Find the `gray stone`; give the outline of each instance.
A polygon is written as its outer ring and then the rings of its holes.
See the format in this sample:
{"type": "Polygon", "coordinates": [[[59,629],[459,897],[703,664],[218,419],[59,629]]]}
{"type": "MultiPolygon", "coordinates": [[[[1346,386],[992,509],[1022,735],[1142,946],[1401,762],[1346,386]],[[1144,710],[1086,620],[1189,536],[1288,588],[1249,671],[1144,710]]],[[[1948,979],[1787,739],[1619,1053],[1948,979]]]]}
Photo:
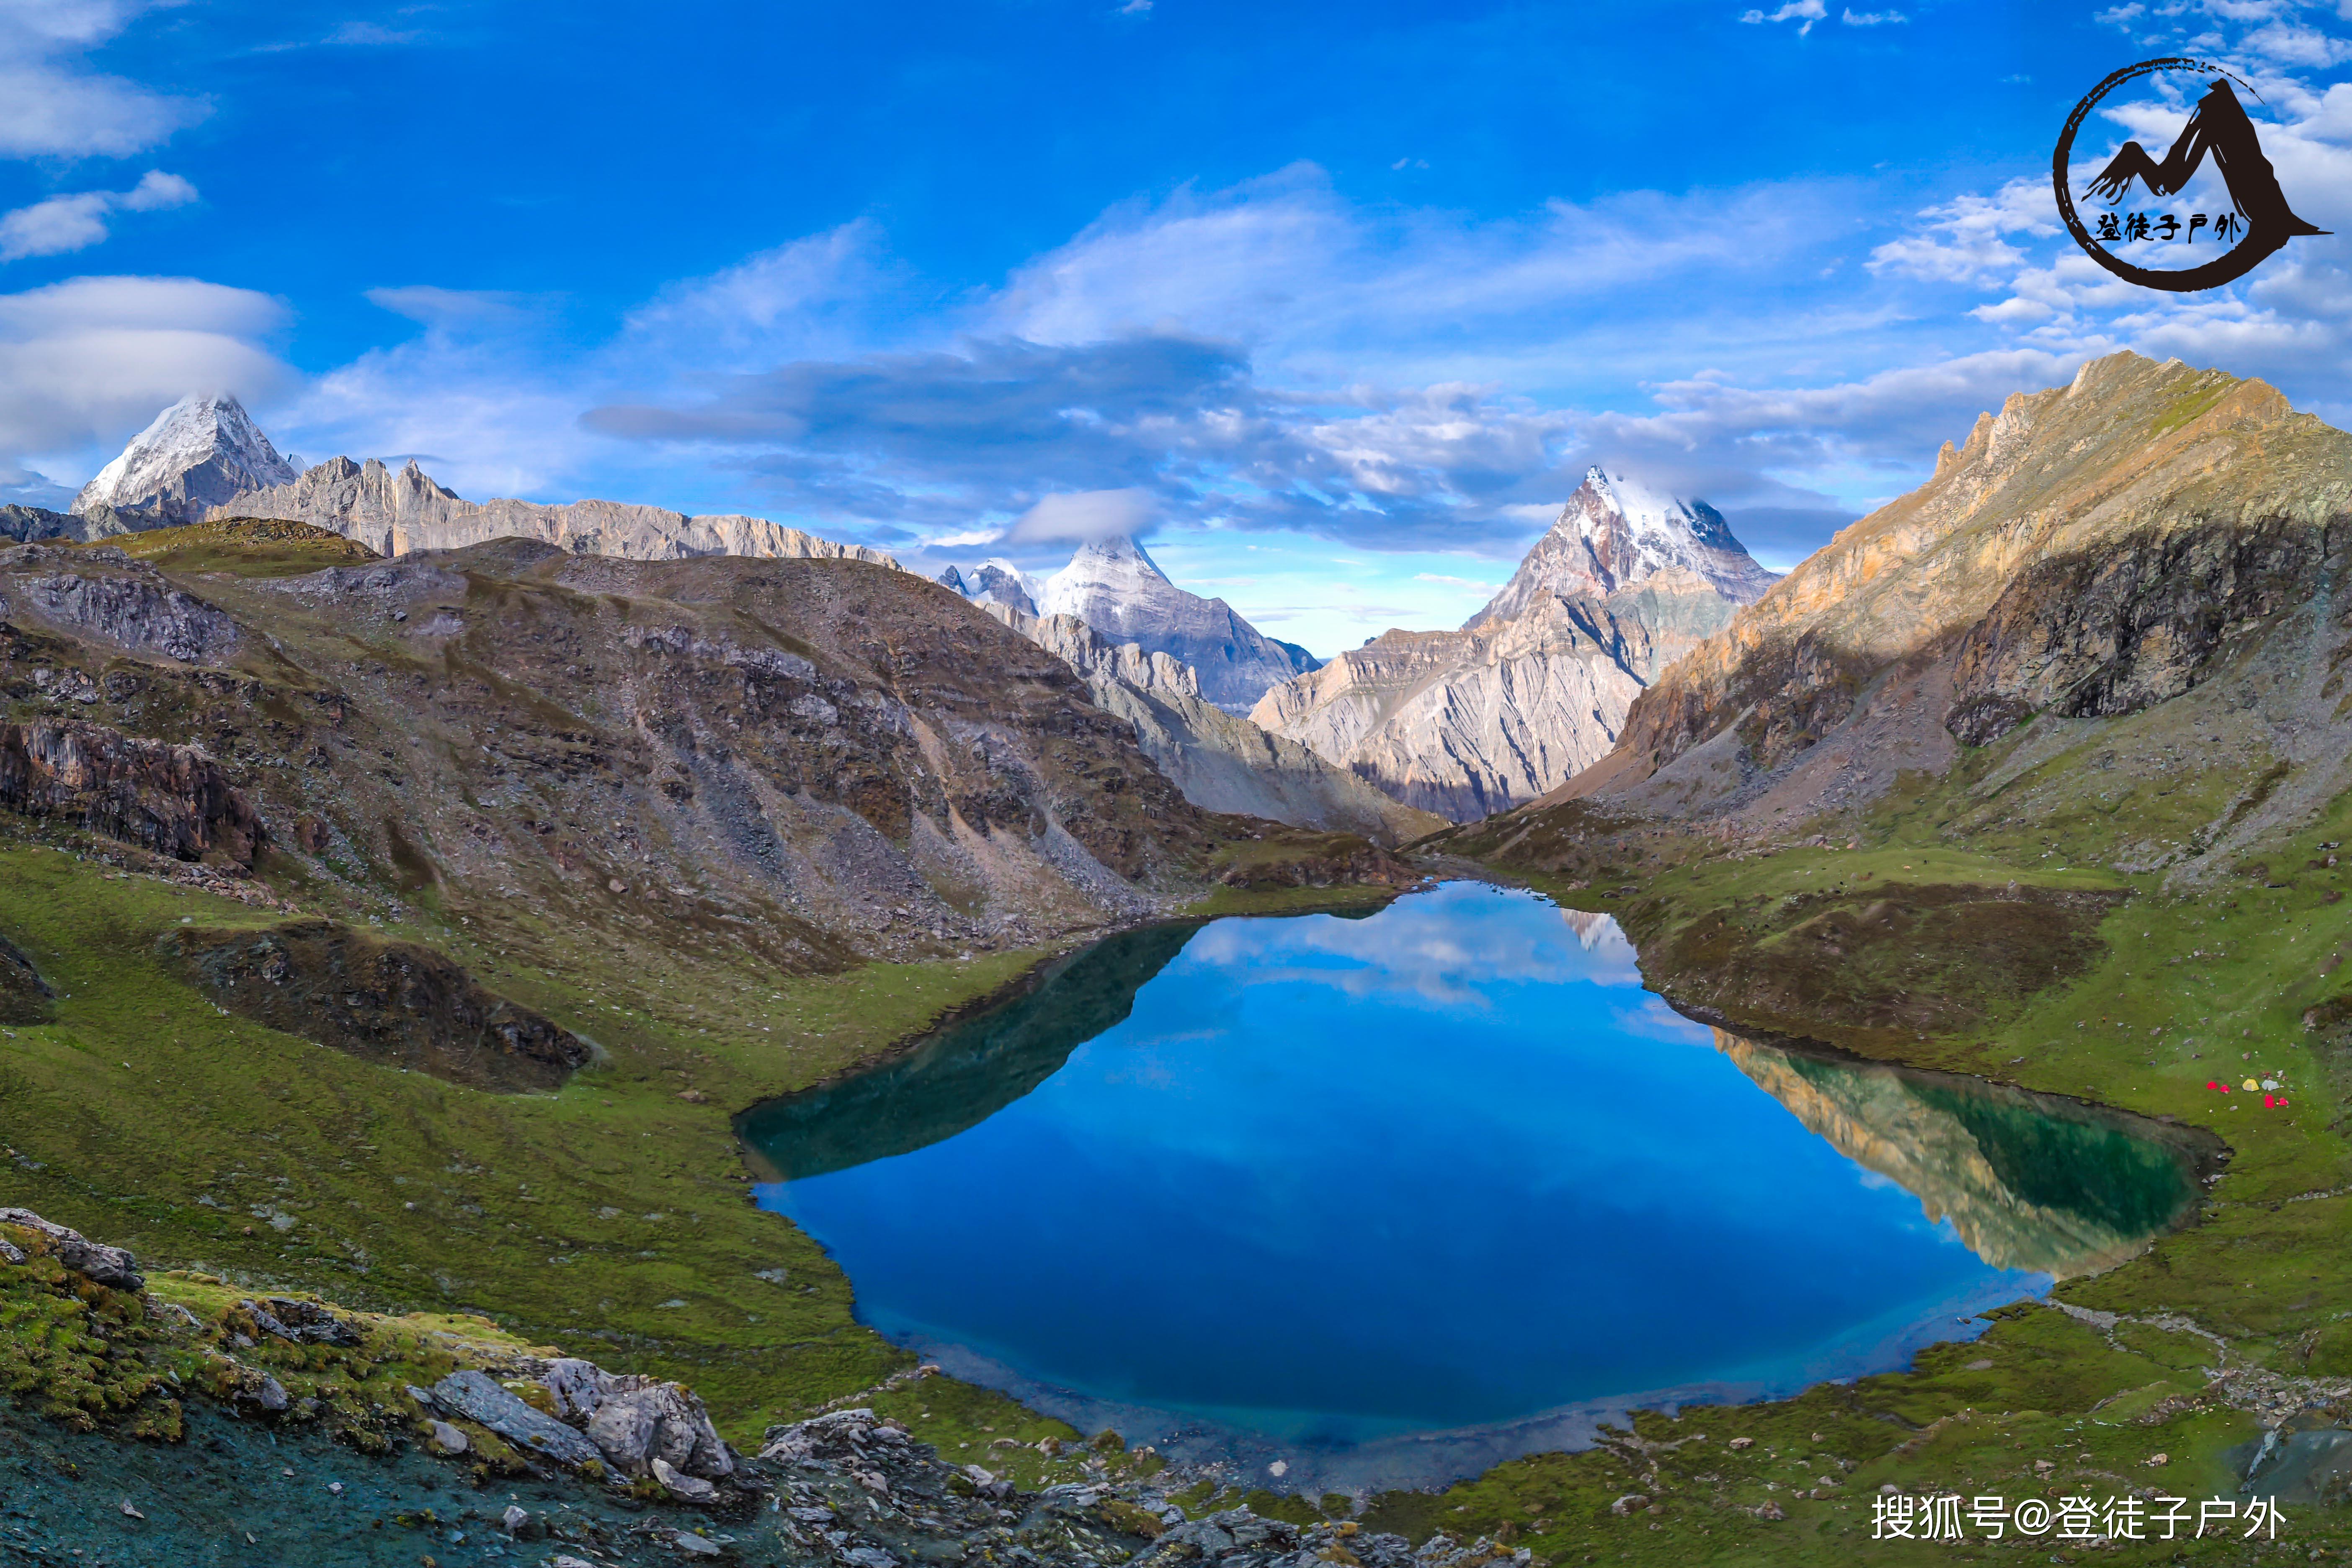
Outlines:
{"type": "Polygon", "coordinates": [[[695,1557],[714,1558],[721,1555],[724,1549],[718,1543],[699,1535],[682,1531],[673,1533],[672,1546],[682,1554],[695,1557]]]}
{"type": "Polygon", "coordinates": [[[430,1424],[432,1439],[436,1448],[446,1456],[456,1456],[467,1452],[471,1445],[463,1431],[446,1422],[435,1418],[430,1424]]]}
{"type": "Polygon", "coordinates": [[[545,1379],[559,1415],[582,1429],[606,1461],[631,1476],[646,1476],[656,1458],[684,1475],[718,1479],[734,1473],[735,1458],[717,1434],[702,1401],[681,1384],[634,1374],[615,1375],[579,1358],[562,1358],[550,1363],[545,1379]]]}
{"type": "Polygon", "coordinates": [[[710,1481],[685,1474],[676,1469],[663,1458],[656,1457],[650,1460],[650,1468],[653,1479],[673,1496],[684,1500],[699,1502],[709,1500],[715,1496],[717,1488],[710,1481]]]}
{"type": "Polygon", "coordinates": [[[143,1290],[143,1278],[136,1271],[136,1260],[129,1250],[90,1242],[72,1229],[48,1221],[29,1210],[15,1207],[0,1207],[0,1222],[35,1230],[51,1238],[53,1253],[63,1266],[111,1289],[132,1292],[143,1290]]]}
{"type": "Polygon", "coordinates": [[[596,1446],[571,1426],[534,1408],[481,1372],[469,1369],[449,1374],[434,1386],[433,1394],[439,1405],[473,1420],[515,1444],[572,1467],[603,1458],[596,1446]]]}

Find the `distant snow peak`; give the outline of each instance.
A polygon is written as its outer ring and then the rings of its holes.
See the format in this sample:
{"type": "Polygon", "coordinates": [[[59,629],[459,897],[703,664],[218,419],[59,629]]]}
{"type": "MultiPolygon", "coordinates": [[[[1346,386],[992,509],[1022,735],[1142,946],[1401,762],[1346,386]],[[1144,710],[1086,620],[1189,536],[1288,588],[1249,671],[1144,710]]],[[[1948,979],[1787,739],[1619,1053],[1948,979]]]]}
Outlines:
{"type": "Polygon", "coordinates": [[[1067,565],[1046,580],[1034,594],[1040,616],[1074,616],[1114,645],[1133,641],[1149,653],[1164,653],[1196,670],[1202,697],[1231,713],[1245,713],[1271,686],[1318,667],[1311,653],[1265,637],[1221,599],[1204,598],[1175,585],[1131,534],[1108,534],[1081,543],[1067,565]]]}
{"type": "Polygon", "coordinates": [[[278,453],[235,397],[225,394],[191,394],[166,409],[77,494],[71,510],[82,514],[101,507],[155,515],[159,521],[192,521],[239,493],[290,482],[302,472],[299,458],[278,453]]]}
{"type": "Polygon", "coordinates": [[[1719,512],[1704,501],[1686,501],[1631,476],[1591,466],[1549,531],[1538,542],[1501,593],[1465,625],[1465,629],[1517,619],[1545,596],[1601,598],[1670,573],[1688,573],[1736,605],[1754,602],[1778,578],[1749,557],[1719,512]]]}
{"type": "Polygon", "coordinates": [[[1166,594],[1181,594],[1139,543],[1129,536],[1116,535],[1086,542],[1075,553],[1070,563],[1045,583],[1040,603],[1045,614],[1073,614],[1087,619],[1084,605],[1101,603],[1105,596],[1140,604],[1159,600],[1166,594]]]}
{"type": "Polygon", "coordinates": [[[998,605],[1031,616],[1039,616],[1038,600],[1044,589],[1038,580],[1003,558],[992,558],[967,571],[950,564],[935,580],[978,605],[998,605]]]}

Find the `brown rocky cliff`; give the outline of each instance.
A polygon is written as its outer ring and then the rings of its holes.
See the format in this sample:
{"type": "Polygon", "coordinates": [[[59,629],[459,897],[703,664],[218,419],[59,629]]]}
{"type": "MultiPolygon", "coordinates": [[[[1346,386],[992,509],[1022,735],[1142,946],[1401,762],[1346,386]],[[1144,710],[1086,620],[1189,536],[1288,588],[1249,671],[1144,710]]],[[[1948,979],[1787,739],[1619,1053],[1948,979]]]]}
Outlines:
{"type": "Polygon", "coordinates": [[[246,795],[231,785],[221,765],[199,748],[130,737],[102,725],[68,719],[0,724],[0,804],[29,816],[64,818],[79,826],[182,860],[215,860],[247,869],[267,833],[246,795]]]}
{"type": "Polygon", "coordinates": [[[1753,771],[1778,768],[1848,717],[1867,684],[1902,659],[1950,658],[1958,731],[1972,742],[2042,706],[2080,712],[2114,711],[2184,689],[2230,623],[2274,606],[2297,562],[2315,558],[2352,500],[2352,437],[2294,411],[2266,384],[2122,353],[2087,364],[2068,386],[2009,398],[1999,414],[1981,416],[1962,448],[1948,449],[1930,482],[1847,528],[1717,636],[1692,650],[1634,703],[1606,776],[1614,794],[1736,726],[1753,771]]]}

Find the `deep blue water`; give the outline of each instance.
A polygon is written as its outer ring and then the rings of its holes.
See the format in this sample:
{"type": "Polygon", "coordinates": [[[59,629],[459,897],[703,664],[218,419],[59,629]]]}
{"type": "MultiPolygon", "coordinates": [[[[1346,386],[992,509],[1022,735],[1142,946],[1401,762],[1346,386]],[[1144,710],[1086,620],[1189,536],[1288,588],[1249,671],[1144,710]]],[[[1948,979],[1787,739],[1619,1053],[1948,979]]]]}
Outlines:
{"type": "Polygon", "coordinates": [[[822,1241],[854,1280],[865,1321],[970,1373],[1152,1437],[1196,1427],[1264,1451],[1347,1448],[1654,1395],[1740,1397],[1898,1364],[1923,1342],[1975,1331],[1958,1319],[2037,1291],[2117,1228],[2158,1229],[2187,1198],[2179,1159],[2102,1123],[2048,1116],[2016,1094],[1978,1104],[1968,1089],[1746,1048],[1751,1071],[1642,985],[1631,948],[1612,924],[1524,893],[1456,883],[1402,900],[1370,918],[1237,919],[1113,939],[1051,975],[1032,994],[866,1079],[754,1110],[740,1123],[748,1147],[779,1175],[759,1195],[822,1241]],[[1791,1110],[1846,1137],[1851,1112],[1917,1154],[1872,1157],[1923,1191],[1849,1159],[1791,1110]],[[2100,1184],[2137,1186],[2096,1214],[2072,1215],[2065,1194],[2100,1184]]]}

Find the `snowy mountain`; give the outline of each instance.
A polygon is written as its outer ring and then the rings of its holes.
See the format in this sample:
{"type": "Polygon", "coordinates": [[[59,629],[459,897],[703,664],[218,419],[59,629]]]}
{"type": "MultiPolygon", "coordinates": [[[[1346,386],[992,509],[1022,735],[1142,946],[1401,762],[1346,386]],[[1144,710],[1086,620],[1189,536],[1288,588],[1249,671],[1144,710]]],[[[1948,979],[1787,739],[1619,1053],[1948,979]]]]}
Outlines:
{"type": "Polygon", "coordinates": [[[82,515],[106,509],[151,516],[159,523],[192,522],[240,493],[292,481],[302,471],[299,458],[279,454],[233,395],[191,395],[165,410],[76,495],[71,510],[82,515]]]}
{"type": "Polygon", "coordinates": [[[1675,568],[1686,569],[1734,605],[1752,603],[1778,578],[1751,559],[1717,511],[1704,501],[1687,502],[1594,465],[1548,533],[1535,545],[1502,592],[1465,625],[1465,631],[1521,617],[1541,595],[1602,597],[1675,568]]]}
{"type": "Polygon", "coordinates": [[[982,562],[966,579],[966,596],[982,605],[997,604],[1032,616],[1039,614],[1037,601],[1043,585],[1034,577],[1000,557],[982,562]]]}
{"type": "Polygon", "coordinates": [[[1177,587],[1133,539],[1115,537],[1084,544],[1066,567],[1046,581],[1035,595],[1036,614],[1075,616],[1112,644],[1134,642],[1148,653],[1163,652],[1197,670],[1202,697],[1231,712],[1244,713],[1272,687],[1319,666],[1306,649],[1265,637],[1221,599],[1204,598],[1177,587]]]}
{"type": "Polygon", "coordinates": [[[1312,673],[1272,689],[1251,716],[1264,728],[1301,743],[1409,804],[1467,821],[1543,795],[1598,761],[1615,742],[1634,697],[1685,650],[1721,629],[1741,605],[1752,603],[1778,578],[1750,559],[1714,508],[1665,495],[1595,466],[1501,592],[1458,631],[1391,631],[1312,673]]]}

